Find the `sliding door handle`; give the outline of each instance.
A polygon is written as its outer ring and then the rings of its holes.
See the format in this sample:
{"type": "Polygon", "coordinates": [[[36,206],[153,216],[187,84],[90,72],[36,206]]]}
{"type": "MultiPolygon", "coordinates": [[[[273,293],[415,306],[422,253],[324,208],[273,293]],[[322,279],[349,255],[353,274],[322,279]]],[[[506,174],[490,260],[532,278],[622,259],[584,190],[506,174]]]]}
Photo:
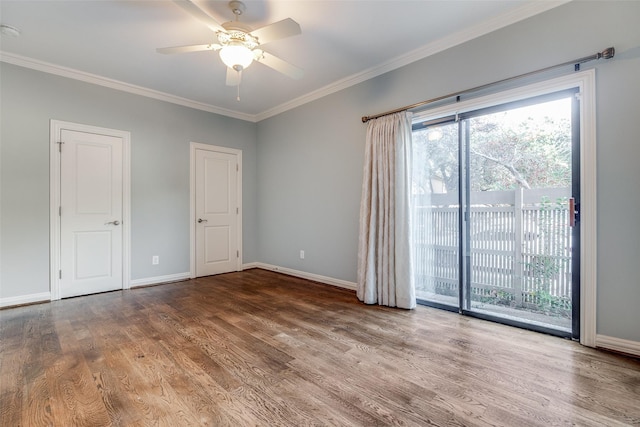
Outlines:
{"type": "Polygon", "coordinates": [[[575,227],[577,222],[580,218],[579,213],[580,215],[579,209],[580,209],[579,205],[580,204],[575,202],[575,198],[571,197],[570,199],[569,197],[569,226],[571,227],[575,227]]]}

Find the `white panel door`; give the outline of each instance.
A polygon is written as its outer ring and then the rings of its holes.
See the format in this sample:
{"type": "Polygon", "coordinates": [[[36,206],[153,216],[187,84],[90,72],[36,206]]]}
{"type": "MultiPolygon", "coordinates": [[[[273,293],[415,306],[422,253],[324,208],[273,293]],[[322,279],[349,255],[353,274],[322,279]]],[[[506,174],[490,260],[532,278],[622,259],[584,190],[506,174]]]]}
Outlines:
{"type": "Polygon", "coordinates": [[[195,154],[195,211],[196,229],[195,233],[196,247],[196,277],[205,276],[229,272],[238,270],[238,202],[237,198],[238,172],[238,157],[234,154],[198,149],[195,154]]]}
{"type": "Polygon", "coordinates": [[[60,297],[67,297],[123,289],[123,234],[122,230],[123,202],[123,138],[62,129],[60,136],[63,143],[60,158],[60,198],[61,202],[60,229],[60,297]]]}

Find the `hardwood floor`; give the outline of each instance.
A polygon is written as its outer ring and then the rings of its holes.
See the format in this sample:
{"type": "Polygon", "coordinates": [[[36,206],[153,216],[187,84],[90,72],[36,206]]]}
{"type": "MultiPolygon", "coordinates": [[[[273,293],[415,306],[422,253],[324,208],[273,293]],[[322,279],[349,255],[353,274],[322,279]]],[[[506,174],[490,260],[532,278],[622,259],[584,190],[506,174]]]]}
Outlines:
{"type": "Polygon", "coordinates": [[[426,425],[505,426],[566,425],[593,426],[640,425],[640,361],[583,347],[567,340],[520,330],[425,307],[409,311],[359,304],[353,292],[257,269],[190,281],[0,310],[0,426],[131,426],[154,425],[180,426],[319,425],[426,425]]]}

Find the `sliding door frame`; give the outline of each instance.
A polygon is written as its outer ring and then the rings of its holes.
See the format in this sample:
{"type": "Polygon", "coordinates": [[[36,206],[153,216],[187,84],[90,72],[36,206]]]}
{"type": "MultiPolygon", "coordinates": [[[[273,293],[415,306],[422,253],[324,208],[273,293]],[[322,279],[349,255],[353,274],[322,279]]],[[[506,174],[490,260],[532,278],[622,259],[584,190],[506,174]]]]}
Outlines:
{"type": "MultiPolygon", "coordinates": [[[[578,122],[580,137],[579,148],[581,209],[579,222],[581,239],[579,263],[580,280],[577,290],[580,302],[580,316],[579,327],[581,344],[592,347],[596,345],[597,246],[596,195],[596,134],[595,69],[585,71],[492,94],[414,113],[414,122],[436,122],[446,117],[456,116],[469,112],[560,91],[577,88],[576,97],[580,103],[578,122]]],[[[462,152],[463,147],[460,147],[460,162],[466,161],[462,152]]],[[[461,303],[457,311],[468,313],[461,303]]],[[[462,235],[464,224],[461,214],[460,219],[462,235]]],[[[482,314],[472,313],[476,317],[484,318],[482,314]]],[[[465,254],[461,249],[461,264],[465,254]]],[[[466,274],[464,269],[460,269],[460,275],[466,274]]],[[[463,192],[459,191],[461,204],[463,192]]],[[[513,326],[520,326],[517,321],[513,326]]]]}

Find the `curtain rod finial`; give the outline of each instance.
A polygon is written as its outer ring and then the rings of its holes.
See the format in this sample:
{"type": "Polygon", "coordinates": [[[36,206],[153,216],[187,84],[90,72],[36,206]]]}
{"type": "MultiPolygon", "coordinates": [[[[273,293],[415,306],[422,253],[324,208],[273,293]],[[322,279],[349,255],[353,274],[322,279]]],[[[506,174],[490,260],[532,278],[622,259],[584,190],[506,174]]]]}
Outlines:
{"type": "Polygon", "coordinates": [[[363,123],[364,123],[368,122],[369,118],[368,116],[364,116],[361,118],[362,122],[363,123]]]}
{"type": "Polygon", "coordinates": [[[613,47],[609,47],[601,52],[600,57],[604,59],[609,59],[614,57],[615,53],[615,48],[613,47]]]}

